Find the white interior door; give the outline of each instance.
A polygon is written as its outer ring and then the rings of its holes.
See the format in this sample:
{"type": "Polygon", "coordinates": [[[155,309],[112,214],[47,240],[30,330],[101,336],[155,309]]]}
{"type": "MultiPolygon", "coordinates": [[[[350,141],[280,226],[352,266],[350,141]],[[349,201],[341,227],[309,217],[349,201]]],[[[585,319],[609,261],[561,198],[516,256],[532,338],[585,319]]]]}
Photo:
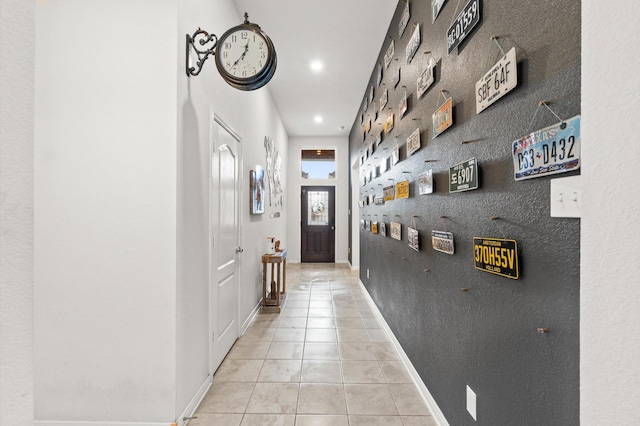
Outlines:
{"type": "Polygon", "coordinates": [[[241,230],[240,225],[240,154],[241,150],[240,139],[236,133],[218,117],[214,115],[211,132],[212,140],[210,175],[211,179],[210,188],[211,235],[210,286],[211,357],[210,364],[212,374],[214,373],[239,335],[238,317],[239,295],[239,263],[241,230]]]}

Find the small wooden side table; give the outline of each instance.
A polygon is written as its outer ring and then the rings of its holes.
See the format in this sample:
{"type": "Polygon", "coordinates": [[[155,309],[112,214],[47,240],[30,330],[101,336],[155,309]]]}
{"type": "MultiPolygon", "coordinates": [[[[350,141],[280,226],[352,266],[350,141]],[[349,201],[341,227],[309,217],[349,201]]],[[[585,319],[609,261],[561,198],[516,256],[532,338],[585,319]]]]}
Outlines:
{"type": "Polygon", "coordinates": [[[263,301],[261,311],[272,310],[279,313],[283,302],[286,296],[286,262],[287,250],[283,249],[275,254],[266,254],[262,255],[263,273],[262,281],[263,287],[263,301]],[[268,268],[266,267],[270,264],[271,273],[270,280],[267,280],[268,268]],[[269,288],[266,286],[269,281],[269,288]]]}

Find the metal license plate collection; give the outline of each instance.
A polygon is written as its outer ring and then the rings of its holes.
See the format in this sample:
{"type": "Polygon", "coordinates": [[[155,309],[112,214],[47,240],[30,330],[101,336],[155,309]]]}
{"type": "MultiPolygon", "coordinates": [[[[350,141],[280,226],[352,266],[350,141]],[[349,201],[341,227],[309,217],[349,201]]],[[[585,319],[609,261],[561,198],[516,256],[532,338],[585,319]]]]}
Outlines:
{"type": "MultiPolygon", "coordinates": [[[[383,130],[374,132],[376,147],[411,110],[407,111],[407,98],[412,98],[406,87],[415,87],[415,98],[417,102],[436,85],[435,68],[440,68],[442,59],[435,58],[431,51],[424,52],[424,60],[417,53],[425,38],[420,29],[427,31],[426,25],[419,23],[409,26],[411,11],[407,2],[398,25],[398,38],[402,37],[406,28],[411,28],[404,57],[407,66],[415,67],[416,79],[408,86],[404,86],[404,96],[398,104],[397,117],[392,108],[387,108],[390,93],[409,72],[401,74],[399,66],[389,68],[395,58],[398,45],[393,39],[387,44],[383,62],[377,64],[375,82],[367,92],[369,101],[374,100],[374,92],[380,92],[379,104],[364,101],[360,117],[363,124],[365,145],[373,127],[371,120],[365,120],[367,110],[373,108],[383,130]]],[[[525,135],[510,143],[514,180],[521,181],[580,169],[580,114],[564,121],[543,101],[537,108],[546,107],[559,119],[557,123],[525,135]]],[[[380,205],[435,193],[435,172],[448,173],[449,195],[480,189],[480,170],[478,158],[458,158],[456,153],[452,162],[436,171],[429,167],[415,171],[416,181],[411,183],[406,177],[396,181],[389,179],[383,183],[372,182],[371,167],[366,168],[361,160],[361,180],[363,188],[371,183],[375,187],[362,190],[360,207],[371,205],[371,192],[375,193],[375,204],[380,205]]],[[[411,157],[427,145],[427,140],[421,141],[421,132],[425,140],[430,135],[433,140],[455,125],[454,118],[458,116],[454,99],[446,90],[441,90],[435,110],[430,117],[431,132],[417,124],[403,135],[404,143],[399,143],[399,137],[395,136],[395,145],[380,150],[388,153],[378,160],[376,178],[392,170],[405,158],[411,157]]],[[[490,43],[497,45],[501,55],[476,82],[473,91],[476,115],[481,113],[516,89],[521,82],[518,67],[517,48],[513,47],[504,51],[497,36],[490,39],[490,43]]],[[[392,215],[383,215],[378,225],[377,215],[364,215],[360,225],[370,232],[401,241],[406,233],[406,240],[410,248],[418,252],[429,247],[439,254],[454,255],[455,236],[444,227],[440,221],[424,237],[431,237],[431,244],[420,244],[421,235],[414,215],[412,224],[402,224],[398,219],[390,220],[392,215]]],[[[473,237],[474,269],[511,279],[520,279],[520,257],[517,240],[504,238],[473,237]]],[[[482,19],[482,0],[466,0],[466,4],[460,9],[456,6],[452,23],[448,28],[444,39],[448,57],[469,42],[482,19]]],[[[434,24],[447,0],[431,0],[431,17],[434,24]]]]}

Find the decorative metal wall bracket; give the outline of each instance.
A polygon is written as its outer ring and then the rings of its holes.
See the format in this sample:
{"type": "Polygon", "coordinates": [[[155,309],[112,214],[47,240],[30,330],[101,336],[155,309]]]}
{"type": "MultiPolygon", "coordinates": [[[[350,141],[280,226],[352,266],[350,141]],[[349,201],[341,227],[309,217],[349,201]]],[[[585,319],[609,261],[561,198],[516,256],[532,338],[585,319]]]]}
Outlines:
{"type": "Polygon", "coordinates": [[[187,76],[197,76],[201,71],[204,63],[210,56],[215,54],[218,39],[215,34],[209,34],[208,32],[199,28],[192,35],[186,34],[186,72],[187,76]],[[197,55],[196,66],[190,66],[190,52],[192,48],[197,55]],[[210,43],[214,44],[208,49],[207,47],[210,43]]]}

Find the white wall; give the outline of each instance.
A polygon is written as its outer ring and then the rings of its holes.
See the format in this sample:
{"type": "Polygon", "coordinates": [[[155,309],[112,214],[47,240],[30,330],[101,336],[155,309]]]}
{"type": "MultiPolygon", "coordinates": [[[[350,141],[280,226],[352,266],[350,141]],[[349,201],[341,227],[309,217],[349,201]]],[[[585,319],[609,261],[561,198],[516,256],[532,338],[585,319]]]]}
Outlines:
{"type": "Polygon", "coordinates": [[[351,266],[353,270],[360,270],[360,222],[359,224],[360,217],[359,210],[360,212],[359,201],[360,175],[360,171],[359,160],[357,159],[351,164],[351,185],[352,189],[351,210],[351,224],[352,230],[351,247],[352,251],[351,266]]]}
{"type": "Polygon", "coordinates": [[[0,5],[0,120],[0,332],[0,425],[29,425],[33,423],[33,163],[34,53],[33,33],[35,24],[34,10],[36,3],[20,0],[1,0],[0,5]]]}
{"type": "MultiPolygon", "coordinates": [[[[242,137],[244,165],[241,171],[243,189],[248,186],[248,173],[255,163],[264,165],[264,136],[274,137],[286,165],[287,136],[267,87],[247,94],[224,84],[211,58],[198,78],[185,76],[185,35],[201,27],[219,34],[244,20],[231,0],[213,3],[202,0],[123,1],[108,2],[71,0],[64,2],[38,2],[36,28],[35,245],[35,374],[36,419],[39,423],[80,421],[85,422],[167,424],[179,418],[209,382],[208,248],[209,200],[209,130],[214,111],[242,137]]],[[[244,253],[240,260],[239,324],[245,324],[261,298],[260,256],[264,251],[266,236],[276,232],[286,242],[286,204],[279,219],[263,216],[250,218],[245,191],[241,196],[244,253]]]]}
{"type": "Polygon", "coordinates": [[[348,187],[349,183],[348,144],[348,137],[291,137],[289,141],[288,153],[289,157],[288,168],[288,196],[290,201],[288,209],[289,222],[288,231],[289,245],[288,243],[289,257],[292,262],[300,262],[301,256],[301,232],[300,228],[301,214],[300,192],[302,186],[321,185],[337,187],[335,194],[336,200],[335,259],[336,263],[344,263],[348,261],[348,187]],[[301,149],[336,149],[336,179],[301,179],[301,149]]]}
{"type": "Polygon", "coordinates": [[[636,32],[637,22],[636,3],[627,0],[619,2],[582,2],[582,126],[582,159],[583,212],[581,222],[581,369],[581,425],[638,425],[640,393],[640,367],[637,360],[640,349],[640,309],[638,240],[640,236],[638,213],[640,205],[640,187],[635,183],[640,153],[637,137],[639,131],[637,114],[640,109],[640,82],[637,71],[640,66],[640,47],[628,37],[636,32]]]}
{"type": "MultiPolygon", "coordinates": [[[[209,180],[208,159],[210,123],[214,113],[221,117],[242,139],[243,166],[241,170],[241,185],[245,190],[240,198],[242,217],[242,245],[244,252],[239,256],[240,272],[240,325],[245,324],[262,297],[261,268],[261,255],[265,252],[267,235],[276,235],[286,243],[286,195],[284,208],[267,205],[265,215],[249,216],[249,172],[257,164],[265,166],[264,136],[271,136],[277,144],[284,164],[287,160],[286,153],[287,135],[272,100],[267,86],[252,92],[242,92],[226,84],[217,72],[213,57],[206,62],[200,75],[195,77],[186,77],[184,70],[184,38],[187,33],[191,34],[199,27],[210,32],[220,35],[229,28],[244,22],[232,1],[215,1],[190,0],[179,2],[178,43],[177,61],[178,71],[178,222],[177,345],[178,379],[176,411],[178,415],[207,378],[209,365],[208,342],[208,253],[209,249],[208,232],[209,180]],[[274,211],[281,211],[280,219],[268,217],[274,211]]],[[[283,170],[283,183],[286,182],[286,170],[283,170]]],[[[251,18],[259,23],[259,16],[251,18]]]]}
{"type": "Polygon", "coordinates": [[[157,422],[174,418],[175,378],[176,179],[176,55],[177,49],[175,0],[135,2],[70,0],[63,2],[38,2],[36,9],[35,228],[35,382],[36,420],[59,420],[157,422]]]}

